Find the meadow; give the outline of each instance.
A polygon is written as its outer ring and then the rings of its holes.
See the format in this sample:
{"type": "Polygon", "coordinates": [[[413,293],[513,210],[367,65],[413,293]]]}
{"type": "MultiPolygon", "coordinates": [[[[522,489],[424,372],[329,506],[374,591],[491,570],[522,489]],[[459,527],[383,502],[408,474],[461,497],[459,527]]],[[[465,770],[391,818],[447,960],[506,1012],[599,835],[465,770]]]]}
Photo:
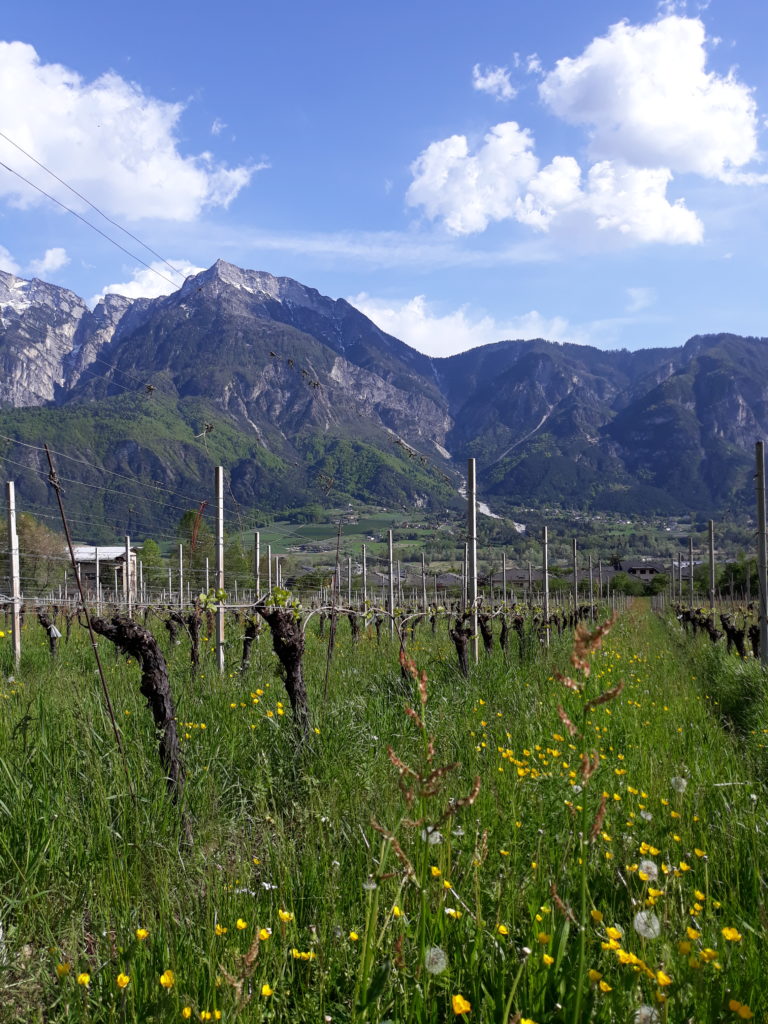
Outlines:
{"type": "Polygon", "coordinates": [[[640,598],[603,634],[554,636],[547,650],[531,631],[505,655],[497,645],[464,680],[444,620],[418,626],[401,670],[398,644],[368,628],[356,642],[342,619],[330,667],[317,615],[307,623],[305,666],[311,717],[308,739],[299,743],[268,630],[255,642],[248,670],[239,670],[243,623],[227,621],[227,670],[221,678],[208,640],[197,675],[191,672],[187,638],[172,645],[160,620],[148,619],[167,657],[187,781],[178,805],[169,800],[136,662],[98,641],[125,751],[121,757],[106,713],[87,636],[78,626],[51,659],[44,630],[28,615],[21,668],[13,670],[9,637],[0,635],[0,1005],[1,1022],[97,1022],[242,1021],[536,1024],[593,1022],[711,1022],[768,1019],[766,874],[768,861],[768,719],[760,664],[684,634],[674,615],[658,615],[640,598]]]}

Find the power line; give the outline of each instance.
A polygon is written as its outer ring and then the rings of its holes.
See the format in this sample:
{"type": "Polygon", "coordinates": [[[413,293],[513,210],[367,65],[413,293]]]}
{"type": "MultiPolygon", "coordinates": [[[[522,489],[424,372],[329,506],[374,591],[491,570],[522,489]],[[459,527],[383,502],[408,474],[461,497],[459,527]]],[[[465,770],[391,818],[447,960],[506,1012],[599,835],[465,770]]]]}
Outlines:
{"type": "Polygon", "coordinates": [[[164,257],[119,223],[111,218],[86,197],[39,160],[24,149],[4,132],[0,131],[0,137],[4,139],[89,206],[109,223],[118,228],[166,265],[171,271],[183,279],[184,275],[164,257]]]}
{"type": "Polygon", "coordinates": [[[80,214],[16,170],[0,160],[0,166],[20,179],[89,227],[130,257],[171,285],[174,290],[178,290],[178,284],[126,248],[105,232],[89,221],[80,214]]]}

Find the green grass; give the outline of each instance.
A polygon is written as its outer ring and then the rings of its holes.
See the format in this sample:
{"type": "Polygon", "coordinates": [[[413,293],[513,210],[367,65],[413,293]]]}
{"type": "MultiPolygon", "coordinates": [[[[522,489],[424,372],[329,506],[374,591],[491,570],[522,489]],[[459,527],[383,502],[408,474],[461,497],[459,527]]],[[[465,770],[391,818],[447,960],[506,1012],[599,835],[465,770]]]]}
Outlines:
{"type": "Polygon", "coordinates": [[[760,670],[681,637],[677,624],[657,619],[638,601],[594,655],[585,697],[566,688],[554,675],[569,672],[570,636],[522,662],[513,639],[508,659],[498,649],[463,681],[446,630],[421,625],[408,651],[428,677],[425,710],[414,681],[402,681],[396,647],[367,635],[355,647],[343,620],[325,693],[325,647],[316,616],[309,623],[305,663],[313,721],[311,739],[296,751],[287,700],[267,633],[261,634],[247,675],[238,672],[241,628],[229,623],[227,673],[219,679],[208,647],[199,679],[190,678],[186,644],[169,649],[163,625],[154,623],[169,660],[188,775],[182,809],[167,801],[149,714],[138,692],[138,667],[99,642],[127,754],[121,762],[101,699],[91,653],[80,630],[51,662],[41,628],[28,623],[20,672],[12,673],[9,637],[0,638],[0,1022],[158,1022],[213,1019],[250,1021],[503,1022],[519,1017],[537,1022],[632,1021],[640,1006],[653,1007],[660,1021],[738,1021],[731,999],[765,1015],[766,881],[766,726],[760,670]],[[644,909],[656,915],[660,935],[644,939],[632,922],[644,909]],[[414,798],[405,799],[389,747],[420,777],[405,776],[414,798]],[[621,695],[585,713],[585,703],[622,679],[621,695]],[[600,764],[585,784],[579,755],[595,748],[600,764]],[[570,737],[557,706],[586,734],[570,737]],[[424,715],[425,730],[403,712],[405,702],[424,715]],[[593,842],[588,839],[604,795],[606,810],[593,842]],[[748,711],[734,724],[739,693],[748,694],[748,711]],[[191,822],[195,843],[184,843],[181,814],[191,822]],[[421,837],[435,824],[443,841],[431,845],[421,837]],[[175,972],[171,989],[159,984],[166,970],[175,972]],[[583,955],[579,928],[584,895],[583,955]],[[477,780],[480,793],[463,807],[477,780]],[[427,782],[431,770],[454,766],[427,782]]]}

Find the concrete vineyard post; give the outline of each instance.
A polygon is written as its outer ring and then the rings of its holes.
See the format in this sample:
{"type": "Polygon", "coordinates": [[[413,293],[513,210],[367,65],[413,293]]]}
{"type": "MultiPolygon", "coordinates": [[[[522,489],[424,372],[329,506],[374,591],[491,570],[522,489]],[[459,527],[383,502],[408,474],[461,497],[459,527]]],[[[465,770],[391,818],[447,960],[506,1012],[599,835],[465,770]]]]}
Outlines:
{"type": "Polygon", "coordinates": [[[478,615],[477,600],[478,596],[477,583],[477,531],[476,508],[476,459],[471,457],[468,461],[467,482],[467,539],[468,561],[467,597],[472,618],[472,638],[473,656],[475,664],[479,662],[478,615]]]}
{"type": "MultiPolygon", "coordinates": [[[[224,587],[224,494],[223,467],[219,466],[215,470],[215,483],[217,510],[216,533],[216,591],[223,591],[224,587]]],[[[219,672],[223,673],[225,668],[224,635],[225,630],[224,615],[224,603],[221,599],[217,604],[216,617],[216,635],[217,665],[219,672]]]]}
{"type": "Polygon", "coordinates": [[[711,611],[714,611],[715,601],[715,556],[714,533],[714,521],[710,519],[708,524],[709,546],[709,604],[711,611]]]}
{"type": "Polygon", "coordinates": [[[542,529],[542,565],[543,587],[543,606],[545,630],[545,642],[549,647],[550,639],[549,612],[549,577],[548,529],[546,525],[542,529]]]}
{"type": "Polygon", "coordinates": [[[759,607],[760,650],[760,659],[764,666],[768,664],[768,540],[766,533],[766,497],[764,441],[759,441],[756,445],[756,476],[757,498],[758,538],[758,585],[759,607]]]}
{"type": "Polygon", "coordinates": [[[15,481],[7,481],[6,486],[8,525],[8,540],[10,552],[11,597],[12,601],[11,616],[11,629],[14,664],[18,667],[21,655],[20,611],[21,603],[20,576],[19,543],[16,528],[15,481]]]}
{"type": "Polygon", "coordinates": [[[390,619],[389,626],[390,638],[394,638],[394,586],[393,545],[393,536],[391,528],[388,532],[388,566],[389,610],[390,619]]]}

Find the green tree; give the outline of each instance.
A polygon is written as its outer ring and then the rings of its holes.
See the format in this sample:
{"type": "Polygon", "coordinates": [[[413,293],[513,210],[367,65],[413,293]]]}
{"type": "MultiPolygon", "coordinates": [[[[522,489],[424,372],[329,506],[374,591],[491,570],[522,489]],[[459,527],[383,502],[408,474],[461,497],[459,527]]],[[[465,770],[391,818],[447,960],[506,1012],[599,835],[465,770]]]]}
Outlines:
{"type": "Polygon", "coordinates": [[[167,565],[161,554],[158,544],[150,538],[146,538],[137,556],[142,564],[143,577],[146,585],[151,588],[163,586],[167,579],[167,565]]]}

